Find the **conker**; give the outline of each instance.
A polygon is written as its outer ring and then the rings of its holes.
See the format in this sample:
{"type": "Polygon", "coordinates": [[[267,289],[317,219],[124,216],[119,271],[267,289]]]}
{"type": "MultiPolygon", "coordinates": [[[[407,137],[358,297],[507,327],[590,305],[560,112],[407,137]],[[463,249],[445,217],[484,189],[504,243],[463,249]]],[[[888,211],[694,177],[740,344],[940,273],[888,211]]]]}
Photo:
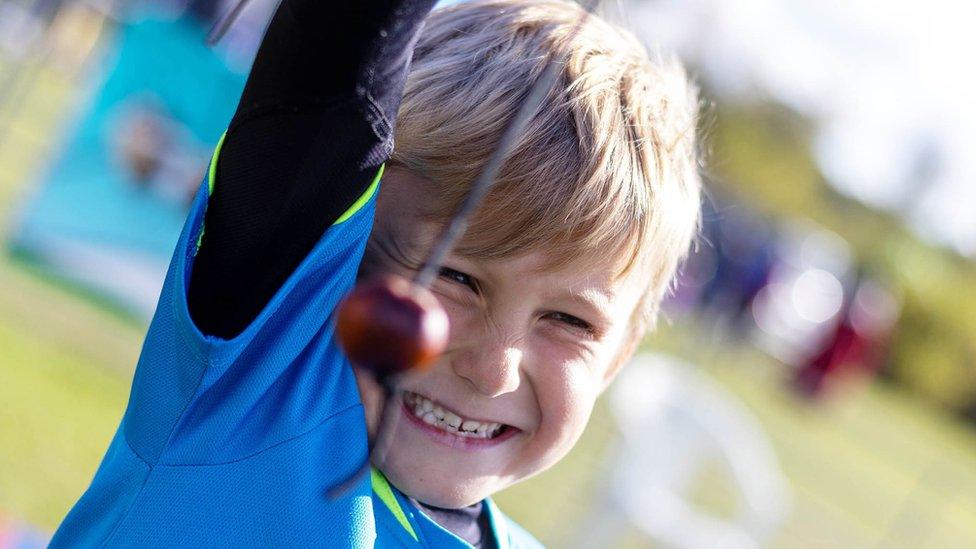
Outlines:
{"type": "Polygon", "coordinates": [[[340,304],[337,317],[337,330],[338,340],[352,363],[372,370],[380,377],[428,367],[439,357],[446,347],[449,333],[449,323],[447,315],[434,295],[428,290],[400,276],[386,275],[358,285],[340,304]]]}

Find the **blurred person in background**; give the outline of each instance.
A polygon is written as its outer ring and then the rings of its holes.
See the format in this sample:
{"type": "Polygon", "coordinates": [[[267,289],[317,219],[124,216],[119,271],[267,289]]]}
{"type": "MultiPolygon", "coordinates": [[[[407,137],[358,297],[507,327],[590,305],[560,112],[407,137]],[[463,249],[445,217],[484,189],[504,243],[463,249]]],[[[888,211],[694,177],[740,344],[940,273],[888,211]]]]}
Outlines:
{"type": "Polygon", "coordinates": [[[724,333],[740,340],[748,336],[753,326],[750,309],[753,300],[760,290],[767,284],[773,263],[773,232],[768,223],[757,213],[741,203],[733,203],[726,197],[709,201],[703,214],[702,245],[710,250],[713,267],[711,276],[704,285],[700,294],[698,306],[705,321],[724,333]]]}
{"type": "Polygon", "coordinates": [[[899,314],[899,306],[896,298],[881,280],[868,274],[862,268],[854,278],[832,329],[823,340],[818,352],[807,355],[803,361],[796,365],[792,386],[803,396],[814,398],[825,396],[839,385],[873,378],[883,367],[899,314]]]}

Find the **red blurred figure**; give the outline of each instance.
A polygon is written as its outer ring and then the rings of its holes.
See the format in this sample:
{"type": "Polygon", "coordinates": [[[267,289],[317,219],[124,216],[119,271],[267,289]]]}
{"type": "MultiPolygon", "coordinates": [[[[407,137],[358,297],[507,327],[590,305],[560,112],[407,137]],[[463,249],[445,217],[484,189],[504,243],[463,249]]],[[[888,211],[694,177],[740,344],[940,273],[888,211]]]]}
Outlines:
{"type": "Polygon", "coordinates": [[[853,296],[846,301],[834,330],[829,334],[819,352],[812,355],[797,368],[793,381],[794,388],[805,397],[816,398],[824,396],[829,387],[843,380],[858,376],[873,377],[883,365],[899,313],[899,302],[885,287],[870,278],[858,277],[853,296]]]}

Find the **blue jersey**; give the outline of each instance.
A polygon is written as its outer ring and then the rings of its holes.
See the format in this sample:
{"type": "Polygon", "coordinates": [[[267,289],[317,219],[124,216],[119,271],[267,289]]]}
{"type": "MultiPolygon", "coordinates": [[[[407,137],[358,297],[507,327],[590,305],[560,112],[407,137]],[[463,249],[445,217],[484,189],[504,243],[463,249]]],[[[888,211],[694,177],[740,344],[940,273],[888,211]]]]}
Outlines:
{"type": "MultiPolygon", "coordinates": [[[[368,454],[364,413],[352,370],[334,338],[333,314],[340,299],[352,287],[372,223],[379,176],[360,201],[328,230],[255,319],[241,334],[228,341],[202,334],[191,321],[187,305],[187,284],[202,232],[207,200],[214,181],[216,153],[206,185],[202,185],[183,229],[136,369],[127,410],[91,485],[57,530],[51,547],[71,546],[128,547],[277,547],[290,546],[365,547],[467,547],[463,541],[436,525],[377,474],[366,475],[339,499],[330,499],[325,492],[355,472],[368,454]]],[[[495,536],[502,546],[532,546],[532,539],[510,524],[487,502],[495,536]]]]}

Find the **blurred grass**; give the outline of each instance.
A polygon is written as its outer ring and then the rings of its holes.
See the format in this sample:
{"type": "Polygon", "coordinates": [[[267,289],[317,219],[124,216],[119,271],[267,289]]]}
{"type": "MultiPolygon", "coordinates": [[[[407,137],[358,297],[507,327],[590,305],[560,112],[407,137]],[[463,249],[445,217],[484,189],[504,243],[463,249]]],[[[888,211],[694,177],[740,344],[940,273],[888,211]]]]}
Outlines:
{"type": "MultiPolygon", "coordinates": [[[[976,547],[976,435],[942,411],[928,407],[892,385],[875,384],[818,407],[799,403],[782,390],[781,367],[747,347],[725,344],[707,333],[683,327],[664,328],[648,345],[684,356],[699,364],[750,407],[768,433],[793,490],[793,511],[773,545],[779,547],[976,547]]],[[[7,513],[52,531],[88,484],[121,417],[145,327],[86,299],[76,291],[42,281],[25,265],[0,256],[0,449],[0,514],[7,513]]],[[[503,509],[552,546],[572,546],[575,534],[586,528],[587,509],[598,483],[604,451],[614,438],[615,427],[602,402],[577,448],[552,470],[503,492],[497,498],[503,509]]],[[[54,74],[42,71],[34,75],[33,91],[22,92],[17,111],[0,109],[0,238],[27,189],[27,184],[48,156],[72,86],[54,74]]],[[[699,500],[723,508],[730,499],[726,485],[706,472],[696,493],[699,500]]],[[[625,536],[627,546],[643,545],[632,531],[625,536]]]]}
{"type": "Polygon", "coordinates": [[[131,365],[137,354],[138,331],[130,327],[122,328],[124,337],[109,331],[116,327],[101,315],[84,312],[63,324],[64,317],[51,319],[51,313],[59,311],[58,316],[75,314],[56,300],[64,297],[45,288],[38,292],[29,283],[11,284],[23,281],[8,271],[9,265],[0,265],[0,345],[3,382],[0,386],[0,402],[4,403],[0,416],[0,476],[0,510],[7,510],[36,524],[51,528],[58,523],[68,508],[83,490],[105,450],[125,404],[129,378],[125,371],[112,366],[124,361],[131,365]],[[106,360],[112,349],[119,351],[110,360],[106,360]]]}

